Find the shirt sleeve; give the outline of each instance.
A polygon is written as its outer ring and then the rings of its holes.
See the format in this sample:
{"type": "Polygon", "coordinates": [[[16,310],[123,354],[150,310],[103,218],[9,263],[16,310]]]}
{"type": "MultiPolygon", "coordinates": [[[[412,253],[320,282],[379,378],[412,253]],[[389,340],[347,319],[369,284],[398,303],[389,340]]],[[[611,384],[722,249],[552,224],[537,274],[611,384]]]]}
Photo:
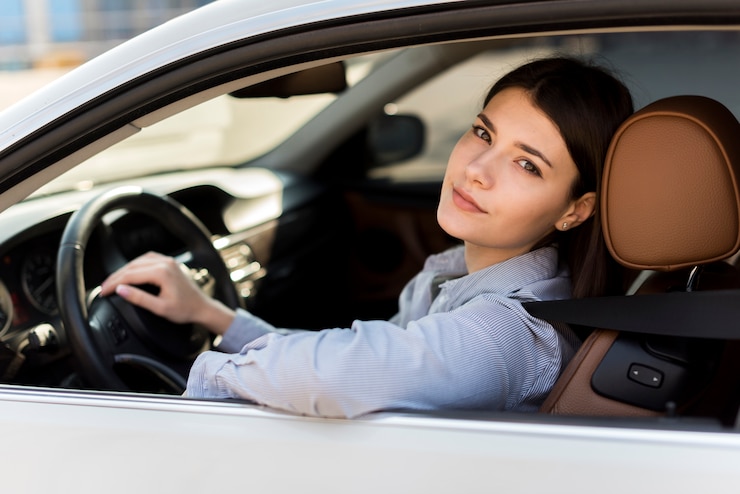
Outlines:
{"type": "Polygon", "coordinates": [[[249,342],[263,335],[270,333],[275,333],[287,335],[289,334],[308,331],[300,329],[290,329],[278,328],[245,310],[238,308],[235,317],[231,324],[218,343],[217,348],[220,352],[233,353],[238,352],[249,342]]]}
{"type": "Polygon", "coordinates": [[[252,339],[237,353],[206,352],[200,355],[192,367],[186,395],[192,397],[242,398],[275,408],[308,415],[335,417],[352,417],[383,409],[485,408],[490,410],[523,409],[543,399],[536,391],[540,387],[547,393],[561,368],[558,337],[552,326],[527,314],[516,301],[492,294],[476,298],[453,311],[429,315],[410,323],[405,329],[386,321],[355,321],[351,328],[280,334],[258,325],[246,331],[252,339]]]}

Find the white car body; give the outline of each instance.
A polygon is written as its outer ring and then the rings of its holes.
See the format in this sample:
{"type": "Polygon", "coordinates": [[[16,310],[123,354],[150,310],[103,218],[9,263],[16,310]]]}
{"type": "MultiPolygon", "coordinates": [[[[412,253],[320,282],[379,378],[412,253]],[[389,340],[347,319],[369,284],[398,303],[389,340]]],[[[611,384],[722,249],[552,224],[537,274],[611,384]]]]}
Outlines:
{"type": "Polygon", "coordinates": [[[694,492],[698,490],[734,493],[740,449],[740,438],[733,434],[588,426],[431,417],[384,413],[353,420],[334,420],[294,416],[247,405],[198,402],[183,404],[182,400],[43,392],[4,388],[0,393],[1,429],[8,450],[3,459],[4,485],[8,492],[26,493],[47,492],[155,492],[159,493],[216,492],[237,488],[261,492],[495,492],[502,490],[513,492],[590,492],[619,493],[627,491],[694,492]]]}
{"type": "MultiPolygon", "coordinates": [[[[682,427],[667,419],[662,423],[590,421],[559,417],[530,417],[469,413],[429,414],[383,412],[352,420],[323,419],[297,416],[246,403],[196,400],[129,393],[79,391],[0,385],[0,436],[3,446],[0,487],[5,493],[119,493],[272,492],[423,493],[446,492],[668,492],[672,493],[737,492],[740,487],[740,436],[714,426],[682,427]]],[[[445,2],[415,1],[378,1],[220,0],[132,40],[91,61],[0,113],[0,152],[10,149],[79,107],[157,69],[242,39],[313,23],[445,2]]],[[[0,205],[3,210],[20,201],[53,178],[106,147],[167,116],[173,109],[166,108],[123,125],[100,142],[93,142],[40,173],[3,188],[0,205]]],[[[178,110],[209,97],[206,91],[176,105],[178,110]]],[[[19,163],[0,164],[1,176],[8,177],[19,163]]],[[[264,76],[256,75],[233,84],[235,88],[264,76]]]]}

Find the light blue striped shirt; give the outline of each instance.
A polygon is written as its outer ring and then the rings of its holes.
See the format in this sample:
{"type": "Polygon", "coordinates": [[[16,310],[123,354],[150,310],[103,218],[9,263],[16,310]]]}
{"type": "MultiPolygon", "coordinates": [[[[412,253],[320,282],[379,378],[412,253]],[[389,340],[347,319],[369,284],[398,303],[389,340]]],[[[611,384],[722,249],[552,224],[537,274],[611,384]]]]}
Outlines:
{"type": "Polygon", "coordinates": [[[557,249],[548,246],[467,275],[461,246],[428,258],[422,271],[406,285],[399,299],[399,313],[389,321],[354,321],[351,328],[308,331],[278,329],[241,309],[216,351],[205,352],[196,359],[190,373],[186,395],[192,397],[243,398],[278,409],[309,415],[336,417],[355,417],[373,411],[392,409],[471,409],[536,411],[580,342],[566,326],[555,326],[529,315],[520,304],[526,301],[560,299],[570,296],[570,280],[566,271],[558,270],[557,249]],[[441,283],[438,296],[434,297],[432,285],[440,276],[457,277],[441,283]]]}

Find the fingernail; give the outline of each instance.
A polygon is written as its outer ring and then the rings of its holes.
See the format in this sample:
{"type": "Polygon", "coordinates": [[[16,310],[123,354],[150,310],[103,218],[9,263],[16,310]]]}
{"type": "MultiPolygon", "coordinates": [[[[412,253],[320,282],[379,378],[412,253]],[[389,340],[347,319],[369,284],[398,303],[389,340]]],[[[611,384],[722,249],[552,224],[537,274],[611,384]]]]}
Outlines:
{"type": "Polygon", "coordinates": [[[118,285],[115,290],[116,293],[120,296],[124,298],[125,298],[129,295],[130,291],[128,286],[124,285],[118,285]]]}

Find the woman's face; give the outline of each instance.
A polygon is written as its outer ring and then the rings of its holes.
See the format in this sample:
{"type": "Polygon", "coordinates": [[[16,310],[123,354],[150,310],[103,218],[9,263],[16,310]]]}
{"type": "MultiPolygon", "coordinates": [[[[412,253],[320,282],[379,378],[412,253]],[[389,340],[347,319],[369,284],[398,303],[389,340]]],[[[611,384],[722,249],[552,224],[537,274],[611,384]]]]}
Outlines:
{"type": "Polygon", "coordinates": [[[526,92],[518,88],[507,88],[493,97],[476,119],[471,130],[461,137],[450,156],[443,183],[438,211],[438,223],[449,234],[464,241],[466,245],[466,256],[474,251],[479,268],[528,252],[540,240],[556,228],[561,229],[563,222],[569,222],[569,228],[582,222],[592,213],[595,194],[591,193],[590,208],[583,209],[570,193],[578,172],[557,127],[541,110],[534,106],[526,92]]]}

